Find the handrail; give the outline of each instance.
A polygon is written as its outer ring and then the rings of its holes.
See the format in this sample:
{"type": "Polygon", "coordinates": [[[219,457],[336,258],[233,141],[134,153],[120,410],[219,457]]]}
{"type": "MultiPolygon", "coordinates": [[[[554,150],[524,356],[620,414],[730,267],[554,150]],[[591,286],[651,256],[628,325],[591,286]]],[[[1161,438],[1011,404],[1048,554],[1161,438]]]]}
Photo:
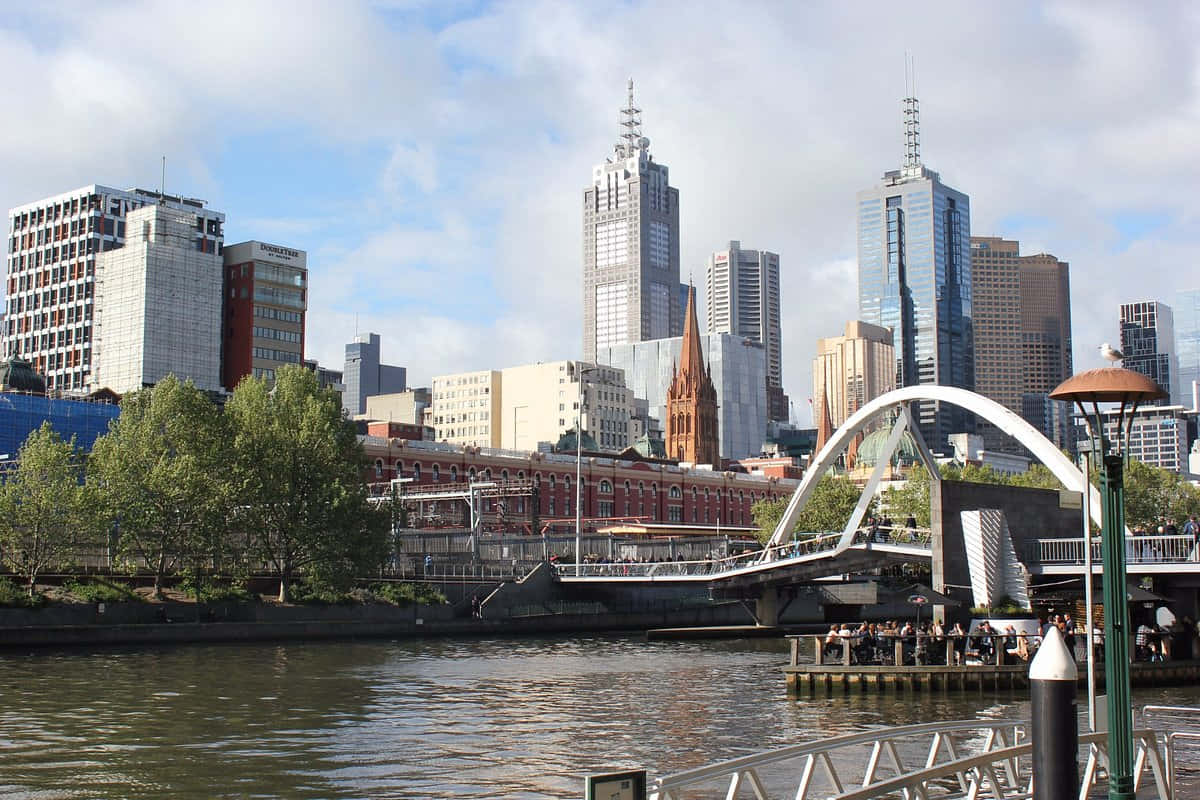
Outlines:
{"type": "MultiPolygon", "coordinates": [[[[868,800],[901,794],[905,797],[928,797],[931,783],[955,778],[964,796],[980,796],[986,787],[994,797],[1030,797],[1032,786],[1031,770],[1022,769],[1021,760],[1033,751],[1025,722],[1001,720],[927,723],[866,731],[815,742],[780,748],[658,778],[649,796],[654,800],[679,800],[681,789],[692,791],[721,779],[730,779],[725,797],[736,797],[740,786],[750,785],[757,797],[764,798],[768,795],[758,770],[790,759],[805,758],[804,767],[798,771],[797,785],[786,794],[799,800],[817,796],[846,800],[868,800]],[[898,746],[923,741],[923,736],[931,736],[927,754],[917,769],[906,773],[898,746]],[[966,732],[985,734],[981,752],[959,757],[951,734],[966,732]],[[831,752],[854,747],[851,770],[835,765],[831,752]],[[819,765],[835,792],[817,791],[812,783],[819,765]],[[895,775],[878,779],[877,772],[886,759],[895,775]],[[872,751],[864,765],[857,746],[870,743],[872,751]],[[863,765],[863,776],[858,779],[856,766],[863,765]]],[[[1173,800],[1173,781],[1159,754],[1157,736],[1153,730],[1141,729],[1132,732],[1138,749],[1135,767],[1135,790],[1149,767],[1160,800],[1173,800]]],[[[1080,796],[1086,799],[1098,768],[1106,762],[1106,732],[1080,735],[1079,744],[1087,746],[1089,754],[1080,796]]]]}
{"type": "MultiPolygon", "coordinates": [[[[1126,562],[1132,564],[1158,564],[1200,563],[1200,548],[1193,537],[1186,535],[1156,535],[1126,537],[1125,542],[1126,562]]],[[[1040,565],[1079,564],[1084,563],[1084,538],[1048,538],[1029,541],[1026,546],[1026,559],[1028,563],[1040,565]]],[[[1101,564],[1100,540],[1093,540],[1093,563],[1101,564]]]]}
{"type": "MultiPolygon", "coordinates": [[[[685,561],[638,562],[586,562],[578,566],[579,577],[629,577],[633,578],[714,576],[748,573],[806,562],[837,555],[843,534],[839,533],[821,533],[785,544],[720,558],[685,561]]],[[[850,548],[868,550],[875,548],[900,548],[900,552],[910,550],[931,551],[929,542],[911,542],[881,541],[872,538],[869,529],[861,529],[856,532],[850,548]]],[[[559,561],[556,565],[566,578],[574,577],[575,563],[559,561]]]]}

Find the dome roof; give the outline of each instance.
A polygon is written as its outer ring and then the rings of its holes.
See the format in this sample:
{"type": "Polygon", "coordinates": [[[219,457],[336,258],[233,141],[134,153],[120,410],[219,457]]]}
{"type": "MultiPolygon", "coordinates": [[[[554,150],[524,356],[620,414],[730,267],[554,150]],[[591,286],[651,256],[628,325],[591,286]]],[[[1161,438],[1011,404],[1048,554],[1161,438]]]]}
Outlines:
{"type": "MultiPolygon", "coordinates": [[[[872,467],[877,464],[882,455],[891,431],[885,427],[869,433],[858,446],[855,461],[855,467],[872,467]]],[[[904,464],[916,463],[919,459],[919,452],[916,444],[910,433],[906,430],[902,435],[892,460],[904,464]]]]}
{"type": "Polygon", "coordinates": [[[0,363],[0,390],[26,392],[36,394],[46,394],[45,379],[34,370],[31,363],[15,355],[8,360],[0,363]]]}
{"type": "Polygon", "coordinates": [[[1089,370],[1070,377],[1053,390],[1049,396],[1054,399],[1070,402],[1074,400],[1106,402],[1138,402],[1166,397],[1167,393],[1146,375],[1127,369],[1116,367],[1106,367],[1089,370]]]}
{"type": "Polygon", "coordinates": [[[583,432],[581,448],[576,445],[576,433],[574,428],[565,431],[554,447],[554,452],[571,454],[575,453],[579,450],[590,452],[595,452],[599,451],[599,447],[593,437],[586,430],[583,432]]]}

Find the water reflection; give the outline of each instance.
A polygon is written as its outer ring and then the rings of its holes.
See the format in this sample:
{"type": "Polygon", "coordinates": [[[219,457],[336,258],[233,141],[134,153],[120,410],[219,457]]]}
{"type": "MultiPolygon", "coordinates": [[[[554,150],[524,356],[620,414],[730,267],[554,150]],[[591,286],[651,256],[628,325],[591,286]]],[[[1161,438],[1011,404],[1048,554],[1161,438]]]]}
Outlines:
{"type": "MultiPolygon", "coordinates": [[[[67,798],[105,796],[169,797],[406,798],[578,797],[583,773],[602,767],[638,765],[660,775],[757,750],[890,724],[974,717],[1028,716],[1027,701],[1018,693],[852,694],[788,701],[779,667],[786,661],[786,644],[776,641],[647,643],[636,637],[583,636],[569,639],[497,639],[208,646],[0,656],[0,794],[7,797],[67,798]]],[[[1195,703],[1196,690],[1157,690],[1153,700],[1195,703]]]]}

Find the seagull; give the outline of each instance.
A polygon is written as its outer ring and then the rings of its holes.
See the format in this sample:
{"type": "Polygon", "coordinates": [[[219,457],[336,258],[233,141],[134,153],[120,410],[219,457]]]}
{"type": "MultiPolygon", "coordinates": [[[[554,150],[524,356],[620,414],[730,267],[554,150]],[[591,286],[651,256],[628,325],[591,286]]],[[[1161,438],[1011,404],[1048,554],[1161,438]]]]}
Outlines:
{"type": "Polygon", "coordinates": [[[1099,346],[1100,355],[1114,365],[1125,358],[1124,354],[1119,350],[1113,348],[1110,343],[1106,342],[1099,346]]]}

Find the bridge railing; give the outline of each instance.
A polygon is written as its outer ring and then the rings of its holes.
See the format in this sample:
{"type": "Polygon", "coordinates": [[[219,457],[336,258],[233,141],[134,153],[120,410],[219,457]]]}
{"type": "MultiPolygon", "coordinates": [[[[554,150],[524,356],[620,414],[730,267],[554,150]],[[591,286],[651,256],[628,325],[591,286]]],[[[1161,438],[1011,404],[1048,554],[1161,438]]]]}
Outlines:
{"type": "MultiPolygon", "coordinates": [[[[1200,563],[1200,549],[1192,537],[1185,535],[1148,535],[1125,538],[1126,564],[1189,563],[1200,563]]],[[[1032,565],[1082,565],[1084,561],[1084,538],[1038,539],[1026,544],[1026,563],[1032,565]]],[[[1092,542],[1092,559],[1094,564],[1102,563],[1101,544],[1098,539],[1092,542]]]]}
{"type": "MultiPolygon", "coordinates": [[[[711,576],[753,567],[778,566],[790,561],[808,560],[813,556],[833,551],[841,541],[842,532],[826,532],[802,535],[794,541],[766,549],[749,550],[726,557],[700,560],[686,560],[645,562],[635,561],[610,561],[588,562],[579,565],[578,577],[605,578],[645,578],[675,576],[711,576]]],[[[851,546],[896,545],[926,549],[930,547],[927,529],[923,538],[921,529],[896,529],[899,533],[864,528],[856,532],[851,546]]],[[[555,565],[559,575],[570,578],[576,575],[576,564],[568,562],[559,562],[555,565]]]]}
{"type": "MultiPolygon", "coordinates": [[[[679,800],[685,797],[737,797],[742,788],[749,788],[754,797],[835,798],[839,800],[870,800],[888,797],[962,797],[1027,798],[1031,795],[1032,747],[1025,722],[998,720],[974,720],[887,727],[758,753],[657,778],[649,796],[655,800],[679,800]],[[868,758],[863,759],[863,748],[870,747],[868,758]]],[[[1156,798],[1172,800],[1173,790],[1155,732],[1143,729],[1135,731],[1135,787],[1152,780],[1156,798]]],[[[1106,733],[1080,735],[1079,744],[1088,754],[1080,796],[1088,796],[1106,758],[1106,733]]]]}

